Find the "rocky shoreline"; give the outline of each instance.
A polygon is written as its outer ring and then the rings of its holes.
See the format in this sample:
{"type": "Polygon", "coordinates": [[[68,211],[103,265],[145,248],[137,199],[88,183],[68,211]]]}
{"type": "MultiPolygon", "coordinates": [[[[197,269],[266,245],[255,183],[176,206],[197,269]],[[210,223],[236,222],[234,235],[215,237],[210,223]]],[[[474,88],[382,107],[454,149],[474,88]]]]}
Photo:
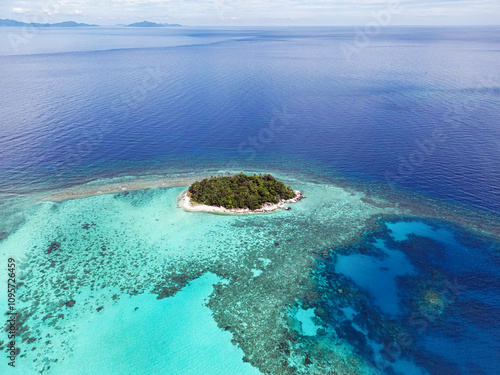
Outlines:
{"type": "Polygon", "coordinates": [[[288,203],[296,203],[305,198],[301,191],[295,190],[294,191],[296,195],[295,198],[287,199],[288,200],[281,199],[278,204],[266,203],[260,209],[252,210],[248,208],[244,209],[229,209],[224,207],[210,206],[192,202],[187,191],[181,194],[178,207],[190,212],[205,212],[229,214],[241,214],[262,213],[271,212],[279,209],[290,210],[291,208],[285,205],[288,203]]]}

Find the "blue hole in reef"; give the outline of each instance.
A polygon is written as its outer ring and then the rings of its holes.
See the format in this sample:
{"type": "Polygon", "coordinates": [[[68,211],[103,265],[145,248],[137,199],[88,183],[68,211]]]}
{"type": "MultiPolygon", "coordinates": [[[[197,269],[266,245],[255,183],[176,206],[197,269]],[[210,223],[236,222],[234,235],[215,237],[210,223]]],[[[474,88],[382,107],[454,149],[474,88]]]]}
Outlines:
{"type": "Polygon", "coordinates": [[[437,220],[402,220],[383,222],[379,231],[367,234],[355,245],[334,250],[332,257],[317,270],[327,283],[319,287],[322,295],[319,305],[325,312],[322,322],[340,338],[350,343],[359,354],[363,356],[376,373],[389,374],[500,374],[500,272],[500,245],[466,230],[437,220]]]}

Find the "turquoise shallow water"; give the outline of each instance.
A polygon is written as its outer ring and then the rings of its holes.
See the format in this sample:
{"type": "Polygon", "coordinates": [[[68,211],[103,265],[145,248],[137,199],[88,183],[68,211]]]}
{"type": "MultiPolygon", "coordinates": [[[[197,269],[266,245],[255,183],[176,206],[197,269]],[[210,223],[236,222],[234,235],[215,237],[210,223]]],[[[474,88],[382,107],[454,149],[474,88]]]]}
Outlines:
{"type": "Polygon", "coordinates": [[[315,319],[317,319],[315,314],[314,309],[310,309],[304,310],[306,309],[299,308],[295,314],[293,315],[296,320],[298,324],[296,328],[303,336],[316,336],[317,332],[320,327],[315,324],[315,319]]]}
{"type": "Polygon", "coordinates": [[[212,284],[220,282],[220,278],[212,274],[206,274],[188,285],[173,298],[157,300],[155,295],[145,294],[124,298],[114,305],[108,306],[98,314],[91,314],[78,323],[79,328],[74,331],[74,344],[71,357],[54,367],[51,373],[64,375],[77,374],[208,374],[232,374],[253,375],[261,373],[249,364],[242,361],[243,352],[231,343],[231,333],[218,329],[210,310],[204,305],[212,291],[212,284]]]}
{"type": "Polygon", "coordinates": [[[286,317],[296,295],[301,297],[310,281],[294,282],[305,277],[311,260],[310,248],[324,248],[330,243],[345,240],[359,229],[371,215],[385,211],[360,200],[365,194],[328,185],[291,181],[294,187],[303,190],[308,198],[292,206],[292,210],[245,216],[219,215],[186,212],[177,207],[177,198],[185,188],[152,189],[69,200],[61,203],[41,202],[22,226],[0,244],[2,260],[13,255],[19,263],[18,307],[22,315],[20,331],[22,353],[19,362],[29,373],[43,370],[61,374],[74,365],[85,362],[83,369],[89,374],[130,371],[143,365],[145,373],[158,373],[158,368],[165,368],[165,373],[198,374],[200,366],[209,369],[219,363],[221,368],[213,367],[214,373],[231,372],[239,363],[242,373],[258,370],[242,361],[242,353],[231,342],[231,332],[248,357],[265,340],[275,341],[274,335],[284,335],[288,331],[286,317]],[[211,285],[219,280],[207,271],[215,273],[227,281],[217,289],[218,297],[209,299],[214,316],[200,302],[211,293],[211,285]],[[213,350],[218,351],[228,364],[211,360],[213,350]],[[199,347],[194,336],[199,330],[199,347]],[[277,315],[268,309],[274,305],[277,315]],[[141,349],[132,356],[137,345],[141,349]]]}

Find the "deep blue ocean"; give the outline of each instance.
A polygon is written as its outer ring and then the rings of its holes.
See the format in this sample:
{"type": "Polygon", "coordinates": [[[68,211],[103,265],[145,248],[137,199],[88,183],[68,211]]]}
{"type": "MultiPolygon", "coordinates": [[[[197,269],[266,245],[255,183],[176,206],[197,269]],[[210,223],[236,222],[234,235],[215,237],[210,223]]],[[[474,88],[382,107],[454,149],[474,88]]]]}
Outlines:
{"type": "MultiPolygon", "coordinates": [[[[16,197],[117,177],[170,175],[219,170],[269,170],[303,174],[322,181],[340,181],[381,190],[411,193],[497,217],[500,213],[500,27],[390,27],[359,45],[355,28],[136,29],[104,28],[41,31],[27,37],[20,28],[0,28],[0,207],[6,207],[0,220],[7,222],[15,209],[7,204],[16,197]],[[12,34],[23,36],[24,43],[13,43],[12,34]]],[[[499,245],[444,222],[402,218],[380,222],[382,228],[359,239],[358,245],[340,249],[318,271],[327,282],[320,305],[327,314],[324,324],[335,330],[339,318],[345,319],[339,332],[360,353],[376,363],[382,374],[500,374],[500,289],[499,245]],[[399,355],[384,349],[385,339],[377,334],[372,318],[378,314],[383,321],[395,321],[407,329],[414,341],[410,345],[398,344],[399,355]],[[366,299],[349,306],[329,305],[333,284],[365,293],[366,299]],[[351,270],[364,269],[363,277],[351,270]]]]}
{"type": "Polygon", "coordinates": [[[0,129],[0,191],[15,191],[19,189],[71,184],[112,174],[142,172],[197,165],[201,162],[237,165],[269,163],[284,157],[298,160],[302,169],[320,168],[337,175],[404,188],[500,213],[500,78],[499,74],[500,28],[389,28],[363,48],[355,45],[356,30],[315,28],[172,30],[91,29],[33,34],[28,43],[12,46],[8,42],[12,27],[1,30],[0,96],[2,103],[2,125],[0,129]]]}

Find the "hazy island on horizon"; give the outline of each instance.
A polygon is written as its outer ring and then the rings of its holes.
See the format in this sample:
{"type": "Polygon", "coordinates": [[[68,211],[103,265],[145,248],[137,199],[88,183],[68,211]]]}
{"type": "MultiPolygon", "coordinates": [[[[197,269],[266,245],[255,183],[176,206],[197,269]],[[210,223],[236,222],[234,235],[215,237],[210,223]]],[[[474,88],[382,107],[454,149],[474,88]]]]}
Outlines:
{"type": "Polygon", "coordinates": [[[127,25],[125,26],[128,27],[181,27],[184,25],[179,24],[159,23],[152,22],[146,21],[141,21],[143,22],[138,22],[127,25]]]}
{"type": "Polygon", "coordinates": [[[100,25],[93,24],[79,23],[72,21],[68,21],[57,23],[27,23],[14,20],[10,19],[0,19],[0,26],[11,27],[27,27],[25,26],[34,27],[96,27],[100,25]]]}
{"type": "MultiPolygon", "coordinates": [[[[67,21],[56,23],[45,23],[23,22],[10,19],[0,19],[0,26],[9,27],[98,27],[102,25],[93,24],[79,23],[73,21],[67,21]]],[[[117,25],[115,26],[130,27],[181,27],[184,26],[180,24],[158,23],[146,21],[142,21],[126,25],[117,25]]]]}

